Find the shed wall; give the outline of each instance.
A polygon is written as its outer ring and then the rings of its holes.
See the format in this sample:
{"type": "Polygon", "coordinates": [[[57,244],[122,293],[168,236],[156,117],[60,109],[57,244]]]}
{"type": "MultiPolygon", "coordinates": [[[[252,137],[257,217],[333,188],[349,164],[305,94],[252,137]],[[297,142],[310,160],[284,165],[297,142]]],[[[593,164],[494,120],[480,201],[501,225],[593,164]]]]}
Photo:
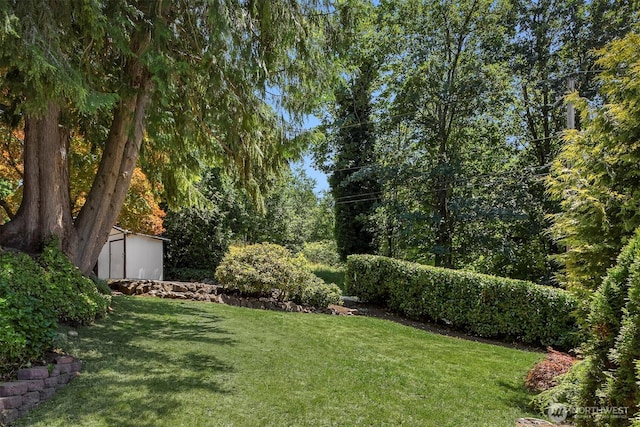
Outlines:
{"type": "Polygon", "coordinates": [[[126,242],[126,275],[128,279],[136,279],[163,280],[163,241],[139,235],[127,235],[126,242]]]}

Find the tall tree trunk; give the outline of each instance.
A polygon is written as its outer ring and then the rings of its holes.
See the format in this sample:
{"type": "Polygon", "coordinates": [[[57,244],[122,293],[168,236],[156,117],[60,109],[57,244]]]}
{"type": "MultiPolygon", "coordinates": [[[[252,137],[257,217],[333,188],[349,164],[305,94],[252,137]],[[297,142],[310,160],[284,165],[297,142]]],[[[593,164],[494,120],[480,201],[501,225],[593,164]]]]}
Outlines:
{"type": "Polygon", "coordinates": [[[20,208],[12,220],[0,228],[0,241],[3,245],[29,252],[36,252],[40,250],[43,241],[55,235],[59,237],[62,247],[66,249],[74,238],[73,221],[70,208],[68,155],[69,145],[69,131],[60,124],[61,107],[51,101],[41,114],[26,114],[25,121],[23,198],[20,208]]]}
{"type": "Polygon", "coordinates": [[[139,35],[132,42],[136,56],[128,61],[125,71],[130,78],[134,92],[121,100],[115,111],[98,170],[87,199],[75,222],[75,238],[72,244],[73,248],[70,252],[73,256],[72,261],[85,273],[92,270],[112,227],[116,222],[125,199],[136,163],[138,159],[139,151],[144,134],[144,120],[153,85],[148,71],[138,59],[149,43],[151,35],[148,31],[139,35]]]}
{"type": "Polygon", "coordinates": [[[449,212],[449,196],[451,183],[443,170],[436,180],[436,188],[433,200],[438,217],[439,222],[436,226],[435,250],[435,266],[449,268],[453,268],[452,242],[451,223],[452,219],[449,212]]]}
{"type": "Polygon", "coordinates": [[[41,247],[43,241],[54,235],[60,238],[61,248],[83,273],[89,273],[94,267],[101,249],[118,217],[124,201],[137,160],[144,131],[145,114],[153,86],[150,73],[139,59],[149,44],[151,37],[151,28],[145,28],[133,35],[131,45],[132,54],[125,67],[125,74],[131,80],[114,112],[112,122],[98,170],[85,204],[74,222],[72,217],[69,189],[69,170],[67,154],[69,147],[69,131],[60,125],[61,108],[51,101],[44,113],[38,116],[27,116],[25,120],[24,175],[24,190],[22,204],[14,219],[0,228],[0,241],[3,245],[31,252],[37,252],[41,247]]]}

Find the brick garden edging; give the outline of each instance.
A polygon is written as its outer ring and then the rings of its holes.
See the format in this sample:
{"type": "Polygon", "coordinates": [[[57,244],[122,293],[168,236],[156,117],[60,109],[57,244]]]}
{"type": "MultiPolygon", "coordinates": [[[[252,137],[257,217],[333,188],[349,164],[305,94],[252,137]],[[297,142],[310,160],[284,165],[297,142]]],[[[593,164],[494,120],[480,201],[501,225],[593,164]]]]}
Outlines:
{"type": "Polygon", "coordinates": [[[77,376],[81,369],[82,363],[70,356],[60,356],[55,359],[55,364],[21,369],[17,373],[17,380],[8,382],[0,383],[0,426],[8,425],[40,403],[50,399],[56,391],[64,386],[77,376]]]}

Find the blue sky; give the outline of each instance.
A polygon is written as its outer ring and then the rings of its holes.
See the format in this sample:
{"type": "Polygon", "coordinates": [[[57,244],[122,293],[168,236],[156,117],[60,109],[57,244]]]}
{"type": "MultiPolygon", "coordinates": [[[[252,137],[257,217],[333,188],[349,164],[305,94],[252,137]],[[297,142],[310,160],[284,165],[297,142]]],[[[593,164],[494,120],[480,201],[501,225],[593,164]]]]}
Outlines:
{"type": "Polygon", "coordinates": [[[293,165],[294,168],[298,166],[302,165],[306,173],[309,177],[314,179],[316,183],[315,190],[316,195],[320,195],[324,191],[329,190],[329,187],[326,174],[314,168],[312,164],[312,160],[311,155],[306,155],[302,162],[298,162],[293,165]]]}
{"type": "MultiPolygon", "coordinates": [[[[324,191],[328,191],[329,187],[326,174],[319,170],[313,167],[313,163],[312,156],[309,154],[304,156],[303,160],[301,162],[297,162],[292,165],[293,169],[299,166],[302,166],[308,176],[316,181],[315,191],[316,195],[320,195],[324,191]]],[[[308,116],[303,125],[303,129],[310,129],[320,124],[320,122],[315,116],[308,116]]]]}

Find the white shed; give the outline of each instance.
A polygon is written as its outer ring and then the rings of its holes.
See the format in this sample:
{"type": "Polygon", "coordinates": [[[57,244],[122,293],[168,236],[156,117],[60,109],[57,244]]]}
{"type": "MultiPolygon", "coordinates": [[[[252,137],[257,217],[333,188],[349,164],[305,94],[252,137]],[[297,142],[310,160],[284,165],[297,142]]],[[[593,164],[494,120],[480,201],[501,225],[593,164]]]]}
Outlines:
{"type": "Polygon", "coordinates": [[[114,226],[111,231],[107,241],[103,247],[98,258],[97,271],[98,277],[102,279],[136,279],[163,280],[163,243],[169,240],[161,237],[136,233],[114,226]]]}

